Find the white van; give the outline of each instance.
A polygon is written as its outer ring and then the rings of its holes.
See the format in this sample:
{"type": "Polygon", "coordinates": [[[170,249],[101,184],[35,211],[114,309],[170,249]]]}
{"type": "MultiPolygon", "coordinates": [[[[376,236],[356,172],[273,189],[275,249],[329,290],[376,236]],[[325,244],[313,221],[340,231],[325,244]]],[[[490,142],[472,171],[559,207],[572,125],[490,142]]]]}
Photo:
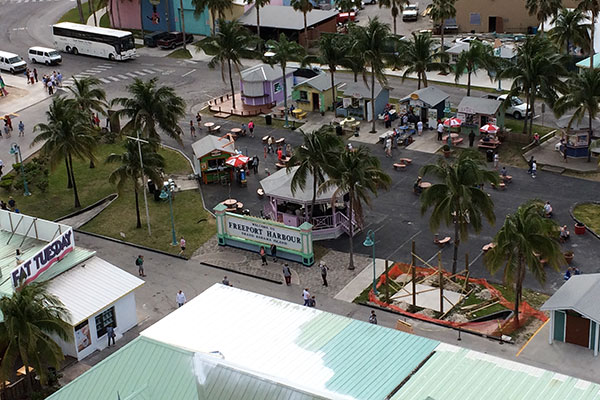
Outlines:
{"type": "Polygon", "coordinates": [[[61,55],[57,50],[49,48],[41,47],[31,47],[28,51],[28,56],[30,61],[34,63],[43,63],[47,65],[56,64],[61,63],[62,59],[61,55]]]}
{"type": "Polygon", "coordinates": [[[2,51],[0,51],[0,69],[8,71],[14,74],[15,73],[25,70],[27,65],[25,61],[21,57],[16,54],[2,51]]]}

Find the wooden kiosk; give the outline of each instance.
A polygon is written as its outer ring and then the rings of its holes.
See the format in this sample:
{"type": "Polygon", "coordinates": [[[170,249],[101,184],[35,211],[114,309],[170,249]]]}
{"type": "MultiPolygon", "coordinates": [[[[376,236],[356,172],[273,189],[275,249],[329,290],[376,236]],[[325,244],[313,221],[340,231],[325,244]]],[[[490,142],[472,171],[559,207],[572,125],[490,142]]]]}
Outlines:
{"type": "Polygon", "coordinates": [[[229,157],[236,154],[235,149],[235,142],[230,136],[226,135],[222,137],[208,135],[192,144],[194,155],[194,163],[199,174],[202,183],[206,184],[216,182],[231,182],[234,177],[232,167],[228,166],[225,162],[229,157]]]}

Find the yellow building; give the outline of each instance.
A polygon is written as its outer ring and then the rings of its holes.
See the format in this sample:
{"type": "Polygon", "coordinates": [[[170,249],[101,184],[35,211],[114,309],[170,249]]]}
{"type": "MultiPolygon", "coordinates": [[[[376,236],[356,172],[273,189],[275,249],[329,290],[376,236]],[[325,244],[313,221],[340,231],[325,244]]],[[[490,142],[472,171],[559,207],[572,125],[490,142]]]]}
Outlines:
{"type": "Polygon", "coordinates": [[[295,85],[292,92],[292,99],[296,102],[298,107],[308,111],[316,111],[323,112],[327,110],[330,110],[333,102],[333,92],[330,75],[325,73],[321,73],[295,85]]]}

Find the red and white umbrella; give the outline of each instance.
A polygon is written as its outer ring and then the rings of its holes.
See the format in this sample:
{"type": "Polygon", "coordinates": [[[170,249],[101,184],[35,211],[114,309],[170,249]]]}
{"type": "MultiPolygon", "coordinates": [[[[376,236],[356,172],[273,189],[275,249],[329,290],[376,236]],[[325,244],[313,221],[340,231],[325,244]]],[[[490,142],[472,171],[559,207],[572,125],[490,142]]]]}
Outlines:
{"type": "Polygon", "coordinates": [[[237,154],[239,155],[234,155],[230,157],[226,160],[226,164],[234,167],[237,168],[247,164],[249,162],[250,158],[241,154],[237,154]]]}
{"type": "Polygon", "coordinates": [[[453,118],[446,119],[444,122],[444,126],[450,127],[452,128],[461,126],[462,122],[462,120],[458,118],[452,117],[453,118]]]}
{"type": "Polygon", "coordinates": [[[486,124],[480,128],[480,131],[486,133],[490,134],[494,134],[498,132],[499,131],[499,127],[493,124],[486,124]]]}

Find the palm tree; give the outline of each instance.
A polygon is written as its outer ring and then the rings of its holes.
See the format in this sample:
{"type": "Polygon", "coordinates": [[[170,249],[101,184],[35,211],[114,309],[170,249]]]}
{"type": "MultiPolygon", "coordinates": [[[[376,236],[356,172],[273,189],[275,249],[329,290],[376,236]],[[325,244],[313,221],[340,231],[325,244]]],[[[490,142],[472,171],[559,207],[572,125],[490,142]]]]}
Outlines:
{"type": "Polygon", "coordinates": [[[561,49],[565,50],[566,56],[570,53],[569,49],[571,45],[581,47],[586,53],[589,49],[590,37],[588,30],[591,24],[585,23],[586,17],[582,11],[578,9],[562,9],[554,20],[554,27],[550,30],[549,35],[550,39],[561,49]]]}
{"type": "Polygon", "coordinates": [[[319,190],[325,191],[331,188],[337,188],[332,199],[332,203],[338,197],[347,193],[349,198],[348,213],[349,222],[348,228],[350,251],[350,256],[348,269],[354,270],[353,251],[353,240],[354,232],[353,219],[361,229],[363,225],[363,204],[370,205],[370,193],[376,196],[379,189],[388,189],[391,184],[391,178],[381,168],[379,159],[371,155],[367,147],[361,146],[352,151],[343,151],[325,170],[328,175],[328,179],[321,186],[319,190]]]}
{"type": "Polygon", "coordinates": [[[456,274],[459,244],[461,240],[467,240],[469,225],[477,233],[482,230],[482,216],[491,224],[495,223],[494,205],[492,199],[478,186],[487,183],[498,183],[498,172],[488,170],[481,155],[476,151],[464,150],[453,163],[448,163],[445,159],[441,159],[435,164],[425,165],[420,172],[420,176],[433,175],[440,181],[422,192],[421,199],[421,214],[425,214],[429,208],[433,208],[430,218],[430,228],[436,232],[443,221],[448,226],[454,225],[454,249],[452,269],[452,275],[456,274]]]}
{"type": "Polygon", "coordinates": [[[422,81],[424,87],[428,87],[428,82],[426,72],[431,71],[444,71],[449,68],[446,61],[447,57],[446,52],[434,51],[435,42],[430,33],[412,33],[411,41],[402,41],[398,56],[395,63],[399,67],[406,67],[402,78],[403,82],[409,74],[417,73],[418,82],[418,89],[420,89],[422,81]]]}
{"type": "Polygon", "coordinates": [[[86,22],[84,19],[83,13],[83,9],[82,5],[81,0],[76,0],[78,12],[79,18],[81,24],[85,24],[86,22]]]}
{"type": "Polygon", "coordinates": [[[344,35],[343,38],[346,43],[345,48],[349,50],[346,51],[346,56],[342,62],[342,66],[351,70],[354,78],[354,82],[357,82],[359,74],[364,74],[366,70],[365,65],[363,58],[363,54],[361,50],[357,44],[359,30],[350,28],[348,34],[344,35]]]}
{"type": "Polygon", "coordinates": [[[12,380],[14,373],[14,369],[18,359],[24,364],[29,394],[32,394],[32,376],[29,370],[29,366],[35,370],[42,383],[47,383],[47,367],[51,366],[58,369],[64,357],[62,349],[50,336],[56,336],[67,342],[73,341],[72,329],[68,321],[71,316],[57,297],[47,292],[47,282],[40,283],[34,282],[22,287],[11,295],[0,298],[0,310],[3,316],[3,320],[0,324],[0,342],[4,350],[1,357],[0,368],[3,381],[12,380]]]}
{"type": "Polygon", "coordinates": [[[600,70],[591,69],[587,69],[569,79],[565,93],[555,102],[553,110],[557,116],[563,116],[567,110],[575,110],[569,121],[569,128],[574,121],[581,121],[587,113],[589,134],[588,137],[588,157],[587,161],[591,162],[591,142],[593,134],[593,121],[600,113],[600,70]]]}
{"type": "Polygon", "coordinates": [[[541,32],[544,33],[544,25],[547,20],[551,17],[555,17],[558,13],[558,12],[562,7],[562,0],[527,0],[525,5],[530,15],[534,15],[535,14],[538,21],[541,25],[541,32]]]}
{"type": "Polygon", "coordinates": [[[370,70],[371,80],[370,86],[371,92],[372,122],[371,134],[377,131],[375,125],[377,117],[375,110],[375,79],[383,86],[387,84],[387,78],[385,74],[386,63],[392,59],[393,55],[393,46],[390,45],[396,41],[390,34],[388,25],[382,22],[376,17],[372,19],[370,17],[367,26],[351,25],[350,30],[352,36],[355,40],[352,51],[360,53],[366,70],[370,70]]]}
{"type": "Polygon", "coordinates": [[[294,196],[298,189],[305,190],[308,177],[313,176],[313,197],[311,203],[310,217],[312,220],[315,206],[317,192],[320,185],[324,183],[326,175],[325,169],[331,164],[331,159],[335,159],[343,148],[342,142],[336,135],[332,134],[326,129],[322,128],[311,133],[302,132],[303,139],[303,143],[294,153],[287,164],[288,173],[293,167],[298,166],[298,168],[291,179],[291,190],[294,196]]]}
{"type": "Polygon", "coordinates": [[[39,133],[32,142],[32,146],[40,142],[44,143],[41,150],[43,156],[48,157],[52,169],[63,159],[67,160],[67,173],[70,177],[74,196],[74,208],[81,208],[73,167],[73,158],[95,160],[94,151],[97,144],[95,128],[89,123],[89,119],[82,112],[73,99],[67,99],[63,97],[54,97],[51,105],[46,113],[47,123],[41,123],[35,126],[34,131],[39,133]]]}
{"type": "Polygon", "coordinates": [[[517,59],[515,63],[511,63],[499,74],[499,79],[509,78],[514,79],[507,99],[520,93],[525,95],[529,118],[524,119],[523,133],[529,132],[531,137],[536,97],[542,97],[551,107],[557,99],[557,92],[564,93],[566,84],[560,79],[567,75],[565,64],[565,56],[560,54],[551,41],[547,38],[538,34],[527,38],[517,50],[517,59]],[[530,120],[528,132],[528,119],[530,120]]]}
{"type": "Polygon", "coordinates": [[[248,50],[251,44],[255,42],[255,39],[246,28],[236,21],[227,21],[219,19],[219,32],[198,42],[195,47],[203,50],[208,55],[213,56],[208,65],[211,68],[215,68],[219,63],[221,67],[221,77],[225,83],[225,76],[224,69],[227,64],[231,92],[233,103],[233,109],[236,109],[234,84],[233,82],[232,63],[238,74],[240,74],[241,58],[250,58],[254,51],[248,50]]]}
{"type": "Polygon", "coordinates": [[[591,14],[590,33],[591,31],[590,38],[589,52],[590,56],[590,69],[594,69],[593,59],[595,52],[594,42],[595,30],[595,23],[600,12],[600,0],[580,0],[577,8],[584,12],[588,12],[591,14]]]}
{"type": "Polygon", "coordinates": [[[122,107],[113,114],[115,118],[125,117],[130,120],[122,127],[122,132],[128,133],[135,136],[138,132],[142,136],[156,143],[160,143],[160,138],[157,127],[169,136],[175,139],[181,144],[182,129],[178,125],[179,120],[186,115],[185,101],[175,93],[173,88],[165,86],[158,87],[156,77],[146,81],[136,78],[133,83],[127,87],[130,96],[112,99],[111,106],[117,105],[122,107]]]}
{"type": "Polygon", "coordinates": [[[409,4],[411,2],[408,0],[379,0],[379,8],[383,7],[390,8],[393,21],[393,34],[396,35],[397,33],[397,18],[400,13],[402,7],[409,4]]]}
{"type": "Polygon", "coordinates": [[[497,69],[498,64],[497,62],[498,58],[494,56],[492,47],[489,45],[479,41],[472,41],[469,45],[469,49],[460,53],[455,66],[455,81],[458,82],[459,78],[466,72],[468,77],[467,86],[467,96],[470,96],[471,84],[471,78],[472,74],[476,73],[476,70],[482,68],[486,70],[489,76],[490,74],[497,69]]]}
{"type": "Polygon", "coordinates": [[[350,12],[354,9],[353,8],[360,5],[360,1],[354,0],[334,0],[335,5],[337,9],[341,12],[350,12]]]}
{"type": "Polygon", "coordinates": [[[522,293],[523,283],[527,269],[533,274],[537,281],[543,284],[546,278],[545,268],[541,261],[542,258],[551,266],[556,269],[565,262],[557,238],[558,227],[554,221],[543,216],[543,211],[539,203],[531,203],[520,206],[514,214],[509,214],[506,218],[504,224],[494,238],[495,246],[488,251],[484,258],[485,265],[492,274],[496,273],[500,268],[504,268],[503,274],[505,283],[515,285],[515,314],[517,325],[519,325],[519,306],[522,301],[522,293]]]}
{"type": "Polygon", "coordinates": [[[305,43],[304,47],[307,50],[309,46],[309,40],[307,28],[307,16],[308,12],[312,11],[313,7],[311,0],[290,0],[290,4],[295,11],[301,11],[303,14],[304,27],[305,43]]]}
{"type": "Polygon", "coordinates": [[[233,8],[233,0],[191,0],[191,3],[194,7],[194,15],[197,17],[201,16],[207,8],[211,14],[212,24],[212,33],[215,34],[216,32],[216,19],[225,19],[225,12],[233,8]]]}
{"type": "Polygon", "coordinates": [[[430,11],[430,15],[433,21],[439,23],[441,32],[441,47],[442,51],[445,51],[444,42],[444,30],[445,20],[447,19],[456,17],[456,11],[455,4],[456,0],[434,0],[430,11]]]}
{"type": "Polygon", "coordinates": [[[336,98],[335,73],[337,71],[337,67],[345,64],[347,60],[347,55],[349,50],[347,37],[345,35],[335,34],[327,34],[323,33],[319,40],[319,55],[315,56],[307,56],[304,61],[308,63],[316,63],[328,66],[331,77],[332,97],[332,110],[335,114],[336,106],[336,98]]]}
{"type": "Polygon", "coordinates": [[[260,29],[260,8],[261,8],[270,4],[270,0],[246,0],[248,5],[249,4],[254,3],[254,6],[256,10],[257,31],[257,35],[259,39],[258,42],[258,50],[259,54],[262,54],[262,41],[260,29]]]}
{"type": "Polygon", "coordinates": [[[118,167],[110,174],[108,179],[111,184],[116,184],[120,193],[129,181],[133,184],[134,189],[137,223],[136,221],[136,228],[141,228],[141,222],[138,195],[139,190],[144,183],[143,177],[146,176],[155,183],[159,185],[162,181],[162,168],[164,168],[164,158],[154,150],[157,147],[150,144],[142,144],[141,148],[144,170],[141,170],[138,145],[133,141],[127,141],[125,145],[126,151],[120,154],[113,153],[108,156],[105,163],[119,163],[118,167]]]}
{"type": "Polygon", "coordinates": [[[278,65],[281,67],[283,76],[284,104],[285,112],[285,122],[284,127],[288,127],[288,111],[287,101],[288,95],[287,88],[286,71],[287,63],[293,61],[301,62],[305,56],[305,52],[304,48],[294,41],[289,41],[284,33],[281,33],[278,41],[270,40],[266,43],[271,49],[272,55],[266,58],[266,62],[271,65],[278,65]]]}

